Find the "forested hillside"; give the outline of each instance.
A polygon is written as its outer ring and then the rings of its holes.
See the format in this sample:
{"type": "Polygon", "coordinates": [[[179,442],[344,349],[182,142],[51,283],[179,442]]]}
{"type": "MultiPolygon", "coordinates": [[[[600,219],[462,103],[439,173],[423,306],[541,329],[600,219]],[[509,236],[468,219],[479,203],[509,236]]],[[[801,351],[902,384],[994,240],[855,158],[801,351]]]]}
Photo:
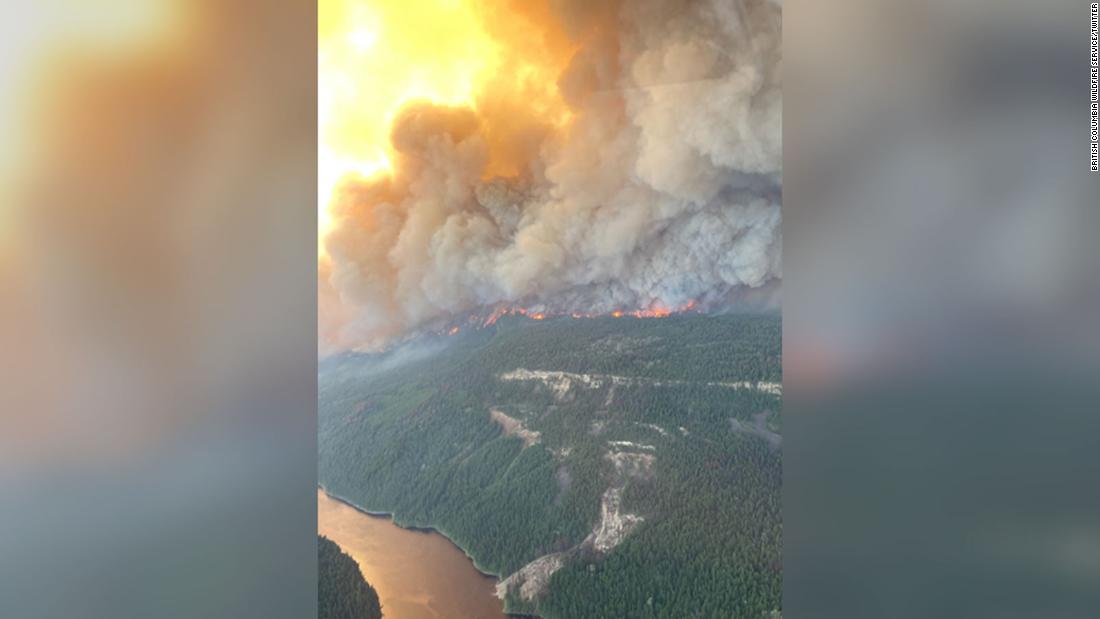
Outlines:
{"type": "Polygon", "coordinates": [[[365,581],[355,560],[343,552],[338,545],[325,537],[318,535],[318,619],[378,619],[383,616],[377,594],[370,584],[365,581]]]}
{"type": "Polygon", "coordinates": [[[382,355],[347,354],[323,361],[319,377],[320,480],[328,491],[371,510],[392,512],[398,524],[437,527],[470,553],[480,568],[506,578],[499,591],[511,611],[535,612],[545,617],[761,617],[781,608],[781,333],[779,316],[771,315],[676,315],[662,319],[608,318],[586,319],[505,317],[489,328],[427,338],[382,355]]]}

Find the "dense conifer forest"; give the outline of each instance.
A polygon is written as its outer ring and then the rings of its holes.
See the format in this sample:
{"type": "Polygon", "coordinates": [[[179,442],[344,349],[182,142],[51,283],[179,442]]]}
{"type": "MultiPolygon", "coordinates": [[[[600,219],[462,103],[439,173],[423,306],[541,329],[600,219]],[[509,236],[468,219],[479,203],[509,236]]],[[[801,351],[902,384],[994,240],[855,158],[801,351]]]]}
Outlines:
{"type": "Polygon", "coordinates": [[[542,557],[559,557],[561,565],[531,593],[510,586],[505,604],[510,611],[535,613],[548,618],[661,617],[773,617],[781,607],[781,328],[778,314],[751,315],[676,315],[662,319],[612,318],[581,319],[505,317],[491,327],[425,338],[384,354],[347,354],[323,360],[319,376],[320,481],[328,491],[370,510],[392,512],[399,525],[436,527],[466,550],[481,569],[506,578],[542,557]]]}
{"type": "Polygon", "coordinates": [[[318,536],[318,619],[378,619],[382,617],[381,608],[377,594],[370,584],[365,581],[355,560],[343,552],[337,544],[323,536],[318,536]]]}

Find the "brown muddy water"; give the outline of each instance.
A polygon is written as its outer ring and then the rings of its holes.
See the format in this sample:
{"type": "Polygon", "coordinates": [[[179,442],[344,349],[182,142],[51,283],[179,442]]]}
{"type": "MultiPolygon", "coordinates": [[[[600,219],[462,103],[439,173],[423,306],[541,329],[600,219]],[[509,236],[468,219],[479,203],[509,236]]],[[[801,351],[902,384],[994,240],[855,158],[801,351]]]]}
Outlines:
{"type": "Polygon", "coordinates": [[[318,532],[332,540],[357,561],[365,578],[377,590],[385,619],[505,619],[501,601],[494,596],[496,580],[479,572],[465,553],[440,533],[405,529],[394,524],[388,516],[369,515],[329,496],[318,489],[318,532]]]}

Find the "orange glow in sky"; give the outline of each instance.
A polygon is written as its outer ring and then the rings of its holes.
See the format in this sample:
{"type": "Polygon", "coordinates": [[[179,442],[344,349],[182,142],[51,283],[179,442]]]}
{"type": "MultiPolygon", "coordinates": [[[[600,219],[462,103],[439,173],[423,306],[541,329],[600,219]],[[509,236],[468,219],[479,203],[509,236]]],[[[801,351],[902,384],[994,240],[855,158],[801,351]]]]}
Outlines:
{"type": "Polygon", "coordinates": [[[555,123],[563,122],[566,112],[557,92],[556,78],[572,50],[561,38],[550,39],[538,23],[542,2],[487,2],[452,0],[321,0],[319,7],[318,123],[319,145],[319,231],[322,236],[332,227],[327,207],[340,180],[350,173],[368,176],[392,171],[393,154],[389,141],[390,127],[402,106],[413,100],[478,108],[478,96],[491,87],[494,101],[520,95],[532,111],[552,116],[555,123]]]}

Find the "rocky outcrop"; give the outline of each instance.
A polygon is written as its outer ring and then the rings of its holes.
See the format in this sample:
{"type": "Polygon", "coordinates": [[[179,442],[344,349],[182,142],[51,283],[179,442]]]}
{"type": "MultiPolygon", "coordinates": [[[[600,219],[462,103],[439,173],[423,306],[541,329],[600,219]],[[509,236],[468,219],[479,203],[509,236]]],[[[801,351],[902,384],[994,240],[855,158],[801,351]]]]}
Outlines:
{"type": "Polygon", "coordinates": [[[498,583],[496,587],[496,595],[501,599],[505,598],[509,590],[515,590],[522,599],[530,601],[542,594],[546,589],[553,574],[565,564],[566,552],[545,555],[536,559],[508,577],[498,583]]]}
{"type": "Polygon", "coordinates": [[[552,575],[564,566],[570,557],[583,551],[590,551],[604,556],[624,540],[644,519],[639,515],[623,512],[622,507],[622,494],[629,479],[647,479],[651,476],[655,457],[652,453],[636,453],[625,449],[651,446],[635,445],[626,441],[613,441],[611,450],[604,456],[614,465],[611,484],[601,497],[600,517],[589,534],[582,542],[567,550],[542,556],[529,563],[500,582],[495,590],[499,598],[504,599],[509,591],[514,591],[524,600],[530,601],[545,593],[552,575]]]}
{"type": "Polygon", "coordinates": [[[523,440],[525,447],[529,447],[539,442],[541,435],[538,431],[531,430],[526,427],[522,421],[509,416],[503,412],[497,409],[490,409],[490,416],[493,421],[500,425],[504,434],[508,436],[514,436],[523,440]]]}
{"type": "MultiPolygon", "coordinates": [[[[501,374],[498,378],[505,381],[537,381],[548,387],[558,401],[564,399],[574,387],[589,389],[598,389],[605,386],[628,385],[673,386],[693,384],[702,384],[708,386],[735,389],[749,389],[761,391],[778,396],[782,396],[782,384],[777,382],[757,381],[711,382],[696,383],[680,380],[654,380],[642,377],[632,377],[602,374],[589,374],[558,371],[532,370],[520,368],[513,371],[501,374]]],[[[613,394],[609,392],[608,406],[613,394]]]]}

